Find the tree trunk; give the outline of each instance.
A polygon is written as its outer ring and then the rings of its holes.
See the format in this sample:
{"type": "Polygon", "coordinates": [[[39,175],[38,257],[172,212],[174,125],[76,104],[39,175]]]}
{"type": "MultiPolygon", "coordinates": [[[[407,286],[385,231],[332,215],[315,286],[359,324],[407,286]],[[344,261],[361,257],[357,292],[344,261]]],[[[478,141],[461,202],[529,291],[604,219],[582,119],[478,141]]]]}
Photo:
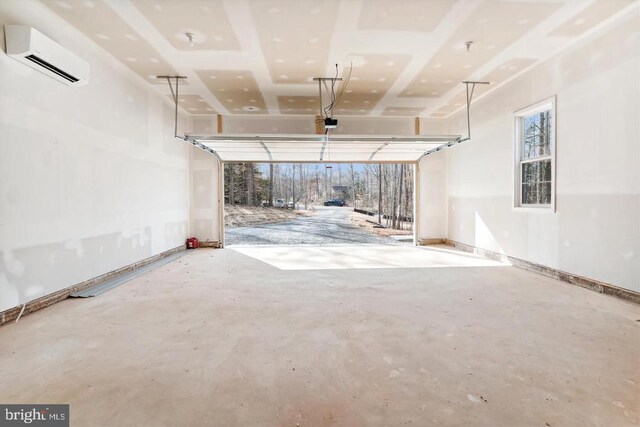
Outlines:
{"type": "Polygon", "coordinates": [[[328,187],[329,183],[328,178],[328,170],[325,164],[325,174],[324,172],[325,177],[324,194],[323,200],[328,200],[328,187]]]}
{"type": "Polygon", "coordinates": [[[379,164],[378,167],[378,223],[382,224],[381,220],[382,206],[382,164],[379,164]]]}
{"type": "Polygon", "coordinates": [[[250,174],[249,170],[248,163],[244,163],[244,177],[243,175],[244,182],[243,189],[245,193],[245,205],[250,205],[250,194],[251,192],[249,182],[250,184],[250,174]]]}
{"type": "Polygon", "coordinates": [[[296,202],[295,183],[295,164],[293,164],[292,167],[292,207],[294,211],[295,209],[296,202]]]}
{"type": "Polygon", "coordinates": [[[398,189],[398,218],[397,229],[401,229],[402,227],[402,202],[403,190],[404,168],[404,164],[400,164],[400,173],[398,189]]]}
{"type": "Polygon", "coordinates": [[[350,164],[351,174],[352,188],[352,192],[353,206],[355,210],[356,208],[356,193],[355,176],[354,171],[353,164],[350,164]]]}
{"type": "Polygon", "coordinates": [[[235,203],[235,194],[234,190],[235,184],[234,175],[234,164],[230,162],[229,167],[229,201],[230,205],[234,205],[235,203]]]}
{"type": "Polygon", "coordinates": [[[538,155],[542,157],[545,153],[544,152],[544,147],[546,135],[545,114],[544,112],[543,112],[539,114],[540,121],[539,138],[539,142],[538,155]]]}
{"type": "Polygon", "coordinates": [[[397,165],[393,165],[391,181],[394,187],[390,194],[391,198],[391,207],[390,211],[392,216],[391,224],[391,228],[396,229],[397,227],[397,217],[396,213],[397,203],[395,187],[397,182],[397,171],[398,167],[397,165]]]}
{"type": "Polygon", "coordinates": [[[321,198],[321,193],[319,179],[319,174],[318,165],[315,166],[315,170],[316,190],[316,197],[319,201],[321,198]]]}
{"type": "Polygon", "coordinates": [[[255,206],[255,197],[256,193],[255,178],[255,171],[252,163],[246,163],[247,173],[247,206],[255,206]]]}
{"type": "Polygon", "coordinates": [[[309,185],[309,176],[308,165],[303,165],[305,166],[301,166],[301,174],[304,173],[301,177],[303,184],[304,191],[305,209],[306,210],[308,209],[309,201],[310,186],[309,185]]]}
{"type": "Polygon", "coordinates": [[[393,214],[393,212],[391,209],[391,204],[389,200],[389,195],[393,193],[391,186],[389,184],[389,176],[390,172],[388,167],[383,168],[383,192],[387,196],[383,198],[383,219],[386,215],[386,220],[385,224],[388,228],[390,226],[393,214]],[[391,215],[388,213],[391,212],[391,215]]]}
{"type": "Polygon", "coordinates": [[[269,199],[268,202],[268,206],[273,206],[273,202],[274,172],[274,167],[273,163],[269,163],[269,184],[268,195],[269,199]]]}
{"type": "Polygon", "coordinates": [[[413,166],[409,166],[407,172],[407,176],[405,179],[405,195],[404,216],[406,217],[411,216],[413,222],[413,214],[409,215],[409,203],[411,199],[412,192],[413,174],[413,166]]]}

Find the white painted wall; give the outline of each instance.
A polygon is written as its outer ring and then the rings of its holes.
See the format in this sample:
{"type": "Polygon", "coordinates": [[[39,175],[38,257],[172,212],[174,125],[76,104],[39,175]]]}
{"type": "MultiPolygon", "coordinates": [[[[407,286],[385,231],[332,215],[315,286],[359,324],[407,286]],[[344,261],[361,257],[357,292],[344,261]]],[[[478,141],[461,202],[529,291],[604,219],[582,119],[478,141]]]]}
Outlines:
{"type": "Polygon", "coordinates": [[[189,154],[191,147],[173,138],[173,110],[168,101],[154,92],[138,77],[38,2],[0,2],[0,24],[24,24],[33,26],[68,48],[91,64],[91,77],[87,86],[71,88],[6,56],[3,45],[0,62],[0,311],[10,308],[183,244],[189,230],[189,154]]]}
{"type": "MultiPolygon", "coordinates": [[[[416,217],[416,224],[418,241],[425,239],[441,239],[446,237],[447,231],[446,162],[446,150],[423,157],[419,162],[417,169],[417,177],[418,181],[416,199],[419,207],[416,217]]],[[[446,121],[439,119],[420,118],[420,133],[424,135],[441,135],[446,134],[446,121]]]]}
{"type": "MultiPolygon", "coordinates": [[[[474,103],[472,110],[472,140],[447,151],[448,238],[633,290],[640,291],[640,21],[637,9],[624,17],[474,103]],[[513,176],[513,112],[553,95],[557,96],[557,208],[555,213],[524,212],[512,210],[513,176]]],[[[464,133],[464,115],[461,111],[450,123],[451,133],[464,133]]]]}
{"type": "Polygon", "coordinates": [[[220,224],[221,212],[223,200],[221,196],[219,174],[221,163],[210,153],[200,149],[192,149],[190,159],[191,199],[190,219],[191,223],[191,235],[196,236],[200,242],[222,242],[223,237],[220,224]]]}
{"type": "Polygon", "coordinates": [[[447,174],[446,153],[443,151],[424,157],[418,163],[418,172],[417,176],[418,180],[417,206],[419,206],[417,214],[417,224],[418,240],[427,239],[441,239],[446,237],[447,233],[447,203],[446,182],[447,174]]]}
{"type": "MultiPolygon", "coordinates": [[[[190,178],[190,209],[191,235],[196,236],[200,242],[223,242],[223,232],[220,221],[223,204],[222,188],[220,182],[221,164],[217,158],[209,152],[193,147],[191,151],[189,160],[190,178]]],[[[207,135],[216,133],[217,123],[217,116],[211,117],[193,117],[191,121],[192,134],[207,135]]]]}

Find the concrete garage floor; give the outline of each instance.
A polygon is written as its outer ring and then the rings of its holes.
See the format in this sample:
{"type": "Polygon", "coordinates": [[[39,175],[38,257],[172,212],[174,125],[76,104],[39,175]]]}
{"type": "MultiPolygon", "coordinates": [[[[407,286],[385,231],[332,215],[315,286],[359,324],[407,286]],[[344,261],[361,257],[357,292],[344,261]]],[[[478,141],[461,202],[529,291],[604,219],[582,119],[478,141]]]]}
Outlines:
{"type": "MultiPolygon", "coordinates": [[[[345,259],[341,247],[327,248],[316,270],[308,261],[301,271],[269,251],[200,249],[98,297],[64,301],[0,328],[0,402],[71,403],[71,425],[148,426],[365,426],[438,425],[493,426],[637,426],[639,421],[640,374],[639,370],[640,308],[636,305],[444,247],[424,248],[350,246],[351,258],[345,259]],[[406,256],[411,250],[410,268],[399,268],[395,260],[406,256]],[[270,264],[279,259],[279,268],[270,264]]],[[[292,257],[310,249],[302,247],[289,249],[292,257]]]]}

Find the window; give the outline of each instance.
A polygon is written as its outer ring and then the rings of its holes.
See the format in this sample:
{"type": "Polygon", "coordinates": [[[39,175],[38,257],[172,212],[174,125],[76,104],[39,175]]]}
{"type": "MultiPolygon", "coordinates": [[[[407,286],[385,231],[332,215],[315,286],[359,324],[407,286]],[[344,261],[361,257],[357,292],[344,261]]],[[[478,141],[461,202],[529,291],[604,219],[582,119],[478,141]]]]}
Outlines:
{"type": "Polygon", "coordinates": [[[555,98],[551,98],[515,113],[515,177],[514,208],[529,208],[554,211],[555,205],[555,98]]]}

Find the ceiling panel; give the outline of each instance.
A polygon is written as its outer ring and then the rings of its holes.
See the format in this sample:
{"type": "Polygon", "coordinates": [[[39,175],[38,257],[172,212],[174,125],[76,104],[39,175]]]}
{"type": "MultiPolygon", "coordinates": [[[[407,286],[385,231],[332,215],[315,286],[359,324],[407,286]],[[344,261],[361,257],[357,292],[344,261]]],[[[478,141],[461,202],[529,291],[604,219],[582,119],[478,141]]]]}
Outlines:
{"type": "Polygon", "coordinates": [[[439,97],[457,85],[468,76],[486,63],[508,46],[523,36],[543,20],[561,7],[561,3],[543,2],[485,2],[480,5],[456,30],[416,76],[399,96],[406,97],[439,97]],[[470,51],[467,55],[465,45],[466,41],[474,41],[470,51]]]}
{"type": "Polygon", "coordinates": [[[366,115],[371,111],[385,95],[403,71],[411,59],[411,55],[352,54],[348,56],[353,60],[354,65],[351,71],[351,77],[346,85],[349,72],[346,67],[342,74],[343,81],[339,89],[345,91],[333,111],[343,114],[366,115]]]}
{"type": "Polygon", "coordinates": [[[257,83],[252,73],[247,70],[196,70],[195,72],[208,89],[229,112],[247,114],[267,114],[266,105],[257,83]]]}
{"type": "Polygon", "coordinates": [[[368,0],[363,2],[358,22],[358,30],[398,31],[410,31],[431,32],[439,25],[443,18],[456,2],[456,0],[374,0],[368,0]]]}
{"type": "Polygon", "coordinates": [[[167,63],[145,38],[141,36],[106,4],[100,1],[66,0],[64,1],[43,1],[44,4],[72,25],[77,28],[99,45],[113,55],[125,65],[149,82],[156,84],[166,84],[165,80],[155,80],[156,75],[176,74],[175,69],[167,63]]]}
{"type": "Polygon", "coordinates": [[[549,36],[568,37],[574,37],[579,35],[599,24],[624,8],[632,4],[634,0],[600,0],[590,5],[582,11],[557,27],[549,33],[549,36]]]}
{"type": "Polygon", "coordinates": [[[306,115],[319,114],[319,100],[318,96],[278,96],[278,102],[281,114],[301,114],[306,115]]]}
{"type": "MultiPolygon", "coordinates": [[[[476,85],[473,91],[473,99],[477,99],[478,96],[490,91],[494,87],[512,77],[536,62],[536,60],[531,58],[513,58],[503,63],[482,77],[479,81],[488,81],[491,85],[476,85]]],[[[442,106],[433,113],[431,117],[442,117],[458,110],[466,105],[466,89],[450,99],[448,103],[442,106]]]]}
{"type": "Polygon", "coordinates": [[[226,14],[222,0],[137,0],[133,3],[174,48],[181,50],[239,50],[240,46],[226,14]],[[187,31],[194,35],[192,47],[186,35],[187,31]]]}
{"type": "MultiPolygon", "coordinates": [[[[518,73],[527,68],[536,62],[536,59],[530,58],[514,58],[506,61],[482,77],[481,81],[488,81],[494,84],[498,84],[518,73]]],[[[489,87],[485,87],[486,90],[489,87]]]]}
{"type": "Polygon", "coordinates": [[[313,0],[263,0],[250,2],[251,12],[266,64],[272,81],[276,83],[308,83],[310,78],[324,76],[329,57],[331,42],[337,17],[338,5],[337,0],[324,0],[320,2],[313,0]]]}
{"type": "MultiPolygon", "coordinates": [[[[207,115],[211,115],[216,114],[215,110],[209,105],[205,99],[198,95],[179,95],[178,99],[179,105],[182,108],[189,114],[207,115]]],[[[166,95],[172,102],[175,102],[172,95],[166,95]]]]}
{"type": "Polygon", "coordinates": [[[401,107],[386,107],[381,114],[384,116],[411,116],[416,117],[420,115],[425,108],[401,107]]]}
{"type": "MultiPolygon", "coordinates": [[[[345,89],[333,112],[335,116],[415,116],[444,117],[461,108],[465,101],[460,82],[478,74],[478,69],[491,70],[482,77],[495,83],[489,87],[477,87],[476,94],[493,90],[500,83],[590,35],[590,30],[617,15],[635,1],[628,0],[218,0],[39,0],[46,6],[96,43],[166,96],[170,92],[166,80],[155,80],[154,75],[182,74],[190,78],[181,82],[181,94],[208,99],[222,115],[251,114],[289,114],[314,116],[318,113],[317,83],[310,81],[311,77],[334,75],[334,63],[339,62],[339,75],[345,79],[349,66],[353,63],[352,79],[347,86],[339,85],[338,92],[345,89]],[[465,53],[465,41],[474,41],[469,55],[465,53]],[[186,32],[195,34],[193,46],[189,45],[186,32]]],[[[184,98],[187,111],[197,114],[212,113],[201,109],[199,100],[184,98]]],[[[579,69],[570,67],[568,73],[579,74],[579,69]]]]}

